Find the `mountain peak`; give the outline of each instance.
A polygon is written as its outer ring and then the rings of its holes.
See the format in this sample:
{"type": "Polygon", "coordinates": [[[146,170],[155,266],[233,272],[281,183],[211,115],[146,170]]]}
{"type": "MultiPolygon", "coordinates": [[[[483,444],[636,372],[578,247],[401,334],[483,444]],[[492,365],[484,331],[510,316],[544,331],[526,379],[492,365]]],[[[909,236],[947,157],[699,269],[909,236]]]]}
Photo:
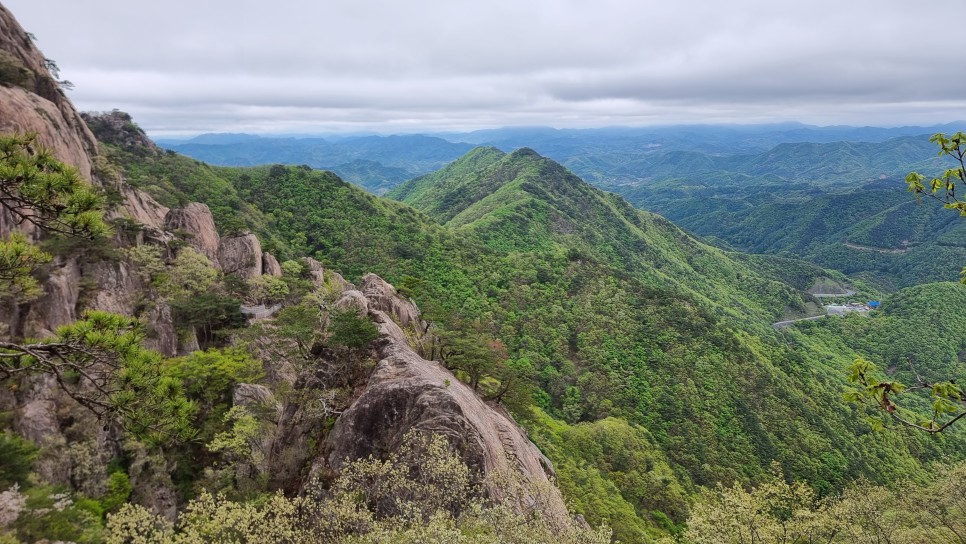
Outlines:
{"type": "Polygon", "coordinates": [[[519,158],[522,157],[527,157],[544,158],[534,150],[528,147],[522,147],[512,152],[510,156],[519,158]]]}
{"type": "Polygon", "coordinates": [[[501,205],[494,203],[493,198],[514,200],[519,197],[540,200],[554,200],[563,194],[576,190],[580,198],[597,191],[555,161],[542,156],[531,148],[524,147],[507,154],[493,147],[477,147],[437,172],[408,181],[387,195],[392,198],[405,202],[423,211],[442,224],[456,220],[460,224],[467,222],[469,217],[478,217],[486,211],[501,205]],[[480,205],[483,200],[489,201],[482,208],[470,211],[480,205]],[[494,197],[498,192],[502,197],[494,197]]]}
{"type": "Polygon", "coordinates": [[[80,114],[97,139],[101,142],[117,145],[128,150],[143,148],[157,151],[157,146],[133,120],[130,114],[115,109],[109,112],[84,112],[80,114]]]}

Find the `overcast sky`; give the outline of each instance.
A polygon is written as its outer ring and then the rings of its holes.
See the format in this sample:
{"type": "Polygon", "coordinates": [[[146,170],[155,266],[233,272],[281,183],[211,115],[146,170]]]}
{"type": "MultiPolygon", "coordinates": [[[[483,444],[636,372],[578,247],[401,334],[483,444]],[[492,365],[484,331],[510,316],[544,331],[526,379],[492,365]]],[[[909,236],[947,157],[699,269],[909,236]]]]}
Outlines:
{"type": "Polygon", "coordinates": [[[207,132],[302,132],[347,131],[412,132],[516,125],[585,126],[798,121],[817,124],[922,125],[966,119],[966,61],[963,54],[966,1],[931,2],[908,0],[730,0],[726,1],[556,0],[165,0],[0,0],[37,39],[38,45],[76,87],[68,94],[81,110],[123,109],[153,136],[207,132]]]}

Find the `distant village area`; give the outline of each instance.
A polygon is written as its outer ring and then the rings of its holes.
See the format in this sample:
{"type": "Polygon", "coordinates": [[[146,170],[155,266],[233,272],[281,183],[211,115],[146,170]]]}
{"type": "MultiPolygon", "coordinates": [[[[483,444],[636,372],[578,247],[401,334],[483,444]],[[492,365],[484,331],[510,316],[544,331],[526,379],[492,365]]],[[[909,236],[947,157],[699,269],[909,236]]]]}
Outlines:
{"type": "Polygon", "coordinates": [[[867,313],[880,307],[881,302],[876,300],[877,301],[869,301],[864,303],[860,302],[849,302],[845,304],[829,304],[824,306],[829,316],[842,316],[851,312],[867,313]]]}
{"type": "MultiPolygon", "coordinates": [[[[876,310],[881,308],[881,302],[877,300],[872,300],[865,302],[850,301],[843,304],[826,304],[823,306],[826,312],[822,315],[780,321],[773,323],[773,327],[778,330],[788,327],[798,322],[803,321],[818,320],[830,316],[841,317],[851,313],[856,313],[860,315],[868,315],[871,311],[876,310]]],[[[843,296],[840,294],[835,295],[827,294],[818,294],[815,296],[843,296]]],[[[846,294],[849,295],[854,294],[854,290],[846,294]]]]}

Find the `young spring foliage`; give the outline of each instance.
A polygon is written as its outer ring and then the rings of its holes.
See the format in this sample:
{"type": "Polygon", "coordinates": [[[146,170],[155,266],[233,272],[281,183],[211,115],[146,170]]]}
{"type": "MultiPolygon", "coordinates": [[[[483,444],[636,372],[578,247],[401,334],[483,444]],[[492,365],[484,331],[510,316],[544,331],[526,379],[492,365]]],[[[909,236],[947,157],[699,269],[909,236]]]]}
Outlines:
{"type": "Polygon", "coordinates": [[[174,524],[151,514],[142,506],[128,505],[108,518],[106,543],[139,542],[143,543],[268,542],[356,544],[447,543],[507,544],[520,542],[574,544],[607,544],[611,534],[605,529],[591,530],[571,520],[552,523],[533,512],[516,513],[505,504],[492,504],[481,499],[475,489],[474,476],[442,436],[424,436],[411,432],[404,439],[404,447],[384,461],[368,458],[348,463],[327,490],[316,485],[306,496],[291,498],[276,493],[256,502],[235,502],[206,492],[190,502],[174,524]]]}
{"type": "Polygon", "coordinates": [[[958,132],[948,136],[942,133],[934,134],[929,140],[939,147],[938,156],[949,156],[954,162],[954,167],[945,169],[941,175],[930,179],[928,189],[925,183],[928,177],[917,172],[911,172],[906,177],[907,189],[916,195],[917,200],[923,195],[936,199],[943,203],[946,208],[958,210],[961,216],[966,216],[966,202],[957,195],[957,188],[961,189],[966,177],[966,133],[958,132]]]}

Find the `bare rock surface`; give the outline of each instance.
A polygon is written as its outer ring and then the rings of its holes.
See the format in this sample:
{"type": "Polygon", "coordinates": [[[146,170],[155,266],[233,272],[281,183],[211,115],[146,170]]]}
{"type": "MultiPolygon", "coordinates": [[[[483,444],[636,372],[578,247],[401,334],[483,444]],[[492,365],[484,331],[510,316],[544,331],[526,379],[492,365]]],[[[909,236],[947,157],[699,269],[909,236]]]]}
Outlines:
{"type": "Polygon", "coordinates": [[[357,310],[360,316],[365,316],[369,311],[369,302],[362,292],[355,290],[345,290],[335,303],[333,307],[337,310],[342,311],[353,309],[357,310]]]}
{"type": "Polygon", "coordinates": [[[177,331],[173,323],[173,319],[170,307],[166,303],[152,309],[148,314],[147,318],[149,335],[145,342],[146,347],[157,351],[167,357],[172,357],[178,354],[179,341],[177,331]]]}
{"type": "Polygon", "coordinates": [[[219,263],[220,239],[211,212],[207,205],[199,203],[190,203],[183,208],[177,208],[169,210],[164,219],[164,229],[170,231],[183,231],[187,236],[186,243],[206,256],[214,263],[219,263]]]}
{"type": "Polygon", "coordinates": [[[370,309],[369,314],[374,322],[379,327],[380,333],[395,342],[406,344],[407,340],[406,334],[403,330],[389,315],[382,311],[370,309]]]}
{"type": "MultiPolygon", "coordinates": [[[[516,505],[522,508],[539,502],[549,519],[566,519],[566,507],[558,491],[551,486],[552,467],[550,463],[517,425],[504,413],[486,404],[474,391],[439,364],[420,358],[407,344],[399,326],[388,317],[382,307],[395,308],[401,301],[390,292],[381,278],[368,276],[361,284],[366,293],[371,315],[382,333],[377,343],[380,360],[364,391],[336,422],[327,440],[329,452],[326,462],[337,471],[346,461],[370,456],[382,457],[399,448],[405,434],[412,429],[446,435],[469,465],[485,474],[500,473],[515,473],[539,488],[551,490],[549,496],[532,497],[529,505],[516,505]]],[[[497,501],[505,497],[505,490],[490,481],[486,492],[497,501]]]]}
{"type": "Polygon", "coordinates": [[[120,217],[127,217],[155,230],[164,230],[165,219],[170,209],[162,205],[149,195],[126,184],[121,184],[119,189],[125,199],[119,208],[108,213],[109,218],[120,217]]]}
{"type": "Polygon", "coordinates": [[[394,287],[375,274],[369,273],[362,278],[359,288],[370,302],[370,308],[385,312],[395,318],[403,328],[413,323],[419,323],[419,312],[413,303],[400,297],[394,287]]]}
{"type": "Polygon", "coordinates": [[[283,274],[281,267],[278,261],[271,253],[265,252],[262,256],[262,275],[270,275],[276,277],[281,277],[283,274]]]}
{"type": "Polygon", "coordinates": [[[351,290],[355,290],[356,286],[347,280],[340,274],[332,270],[325,270],[325,279],[337,287],[340,291],[351,290]]]}
{"type": "Polygon", "coordinates": [[[0,69],[3,73],[6,85],[0,86],[0,133],[19,132],[36,132],[39,143],[52,150],[58,159],[76,167],[85,179],[92,180],[93,163],[92,159],[97,153],[97,142],[50,72],[44,56],[13,16],[4,6],[0,5],[0,69]]]}
{"type": "Polygon", "coordinates": [[[80,292],[81,271],[74,258],[64,261],[55,262],[47,280],[43,283],[44,295],[30,304],[29,309],[26,315],[22,333],[26,336],[35,337],[51,336],[58,327],[74,322],[77,318],[76,308],[80,292]]]}
{"type": "Polygon", "coordinates": [[[234,274],[243,279],[249,279],[260,276],[262,272],[262,252],[260,242],[254,234],[248,233],[240,235],[222,238],[218,250],[217,260],[224,272],[234,274]]]}
{"type": "Polygon", "coordinates": [[[29,401],[20,408],[17,421],[17,430],[23,436],[36,444],[44,444],[49,438],[60,436],[58,420],[56,416],[56,406],[53,400],[45,398],[36,398],[29,401]]]}
{"type": "Polygon", "coordinates": [[[96,282],[98,287],[90,296],[85,308],[132,316],[141,286],[136,274],[132,273],[128,264],[123,261],[117,262],[99,261],[84,268],[83,275],[96,282]]]}

